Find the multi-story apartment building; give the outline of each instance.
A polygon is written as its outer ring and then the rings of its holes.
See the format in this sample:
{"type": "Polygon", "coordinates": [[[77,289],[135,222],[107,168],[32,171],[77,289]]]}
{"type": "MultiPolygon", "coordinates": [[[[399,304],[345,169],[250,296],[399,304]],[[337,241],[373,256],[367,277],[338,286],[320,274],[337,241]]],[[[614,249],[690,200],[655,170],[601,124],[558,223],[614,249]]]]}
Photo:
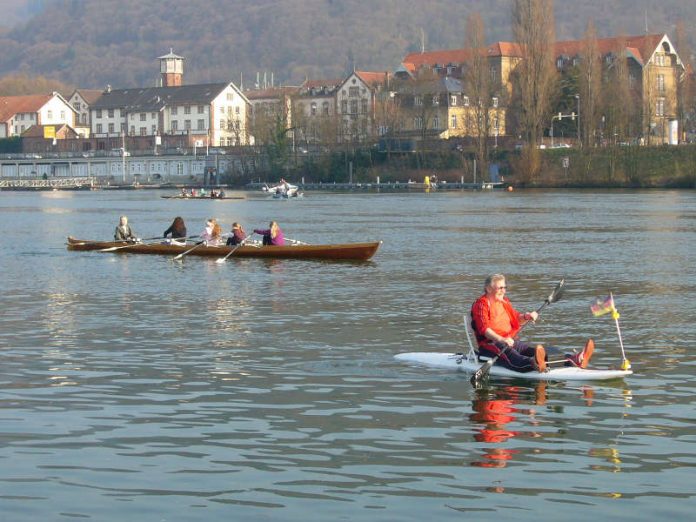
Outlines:
{"type": "Polygon", "coordinates": [[[339,140],[343,142],[358,142],[363,141],[375,135],[376,109],[378,94],[382,89],[388,88],[390,76],[387,72],[353,71],[341,84],[336,90],[336,106],[340,117],[339,140]]]}
{"type": "MultiPolygon", "coordinates": [[[[677,128],[681,125],[678,121],[677,106],[678,86],[685,73],[684,65],[666,34],[647,35],[597,39],[596,44],[605,71],[611,68],[617,55],[627,58],[629,90],[639,101],[641,129],[636,129],[636,134],[654,141],[676,143],[677,128]]],[[[524,58],[524,53],[518,44],[509,42],[496,42],[485,49],[490,77],[491,93],[498,98],[498,114],[500,123],[496,132],[503,134],[505,115],[514,92],[513,76],[518,65],[524,58]]],[[[424,71],[443,77],[462,79],[471,59],[471,49],[453,49],[408,54],[394,75],[399,78],[414,79],[424,71]]],[[[582,40],[556,42],[554,50],[558,72],[563,73],[580,65],[586,43],[582,40]]]]}
{"type": "Polygon", "coordinates": [[[162,86],[149,88],[107,89],[90,107],[91,136],[97,140],[97,148],[104,147],[108,140],[99,142],[100,138],[107,139],[128,137],[132,143],[136,137],[148,142],[144,148],[151,148],[159,142],[163,145],[192,146],[199,144],[218,146],[245,145],[249,143],[248,123],[249,99],[232,83],[220,83],[189,85],[182,85],[183,65],[178,62],[184,59],[171,53],[161,57],[162,86]]]}

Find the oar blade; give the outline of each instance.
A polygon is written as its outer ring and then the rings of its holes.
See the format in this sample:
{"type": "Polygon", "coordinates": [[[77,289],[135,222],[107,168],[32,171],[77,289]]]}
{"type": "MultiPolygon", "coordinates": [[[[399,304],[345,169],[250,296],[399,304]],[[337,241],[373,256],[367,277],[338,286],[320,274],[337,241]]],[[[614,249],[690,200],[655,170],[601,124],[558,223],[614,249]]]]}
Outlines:
{"type": "Polygon", "coordinates": [[[491,368],[495,361],[494,359],[489,359],[473,374],[470,380],[471,384],[475,386],[477,384],[489,374],[491,368]]]}

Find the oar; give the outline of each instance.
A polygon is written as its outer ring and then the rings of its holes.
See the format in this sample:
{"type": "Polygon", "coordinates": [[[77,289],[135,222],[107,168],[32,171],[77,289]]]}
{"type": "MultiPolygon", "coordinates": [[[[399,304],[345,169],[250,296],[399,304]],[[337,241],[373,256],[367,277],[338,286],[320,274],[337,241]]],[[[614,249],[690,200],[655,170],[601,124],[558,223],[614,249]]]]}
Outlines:
{"type": "MultiPolygon", "coordinates": [[[[160,236],[157,237],[141,239],[141,240],[133,243],[129,243],[125,245],[112,247],[107,248],[98,250],[100,252],[110,252],[125,248],[127,248],[139,243],[149,241],[160,240],[167,239],[160,236]]],[[[172,238],[178,240],[183,240],[184,242],[190,238],[172,238]]],[[[191,236],[194,237],[199,237],[197,236],[191,236]]]]}
{"type": "MultiPolygon", "coordinates": [[[[475,386],[490,373],[491,368],[501,355],[505,353],[509,347],[506,345],[496,356],[489,359],[474,373],[470,380],[471,384],[475,386]]],[[[552,292],[546,299],[542,305],[536,310],[537,314],[538,314],[548,305],[557,301],[562,297],[564,290],[564,279],[561,279],[552,292]]],[[[519,334],[529,322],[527,322],[521,326],[517,333],[519,334]]]]}
{"type": "Polygon", "coordinates": [[[194,246],[188,250],[180,254],[179,254],[173,258],[173,261],[179,260],[194,250],[203,245],[205,245],[205,241],[201,241],[194,246]]]}
{"type": "Polygon", "coordinates": [[[232,249],[231,250],[225,257],[217,259],[215,263],[221,264],[225,263],[228,258],[240,247],[246,242],[247,238],[244,238],[241,242],[232,249]]]}

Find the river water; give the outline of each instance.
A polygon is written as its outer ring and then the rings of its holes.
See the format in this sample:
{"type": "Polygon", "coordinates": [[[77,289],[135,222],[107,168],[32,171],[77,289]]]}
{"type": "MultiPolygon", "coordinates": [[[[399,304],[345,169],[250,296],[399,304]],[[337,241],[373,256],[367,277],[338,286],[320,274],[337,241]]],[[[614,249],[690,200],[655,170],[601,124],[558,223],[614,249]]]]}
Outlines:
{"type": "Polygon", "coordinates": [[[343,520],[358,521],[435,520],[553,520],[690,518],[696,505],[693,478],[696,465],[696,361],[695,239],[696,195],[693,191],[546,191],[359,194],[311,193],[298,201],[273,201],[260,194],[234,201],[182,201],[161,199],[156,191],[0,193],[2,301],[0,331],[0,521],[71,520],[343,520]],[[561,277],[566,279],[566,293],[525,334],[533,340],[579,349],[590,335],[597,341],[596,367],[618,366],[622,355],[612,317],[593,318],[588,307],[595,297],[614,292],[626,353],[636,373],[627,379],[600,384],[534,383],[496,378],[480,389],[473,389],[466,374],[403,365],[392,358],[403,351],[458,351],[467,347],[461,320],[491,272],[505,272],[511,300],[520,310],[536,309],[561,277]],[[287,236],[312,243],[384,240],[373,261],[359,264],[245,259],[218,264],[212,259],[187,257],[180,263],[165,257],[66,251],[64,238],[109,239],[120,214],[127,214],[138,236],[159,236],[176,214],[184,217],[191,233],[201,230],[207,217],[217,217],[226,227],[239,220],[248,230],[278,219],[287,236]]]}

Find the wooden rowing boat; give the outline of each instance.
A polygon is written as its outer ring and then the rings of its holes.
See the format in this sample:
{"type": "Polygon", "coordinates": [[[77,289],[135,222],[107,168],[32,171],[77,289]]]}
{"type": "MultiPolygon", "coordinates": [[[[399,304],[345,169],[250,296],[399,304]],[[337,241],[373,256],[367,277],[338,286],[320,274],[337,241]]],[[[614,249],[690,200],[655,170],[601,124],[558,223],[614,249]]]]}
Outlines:
{"type": "Polygon", "coordinates": [[[193,196],[171,195],[161,195],[160,197],[164,199],[170,199],[193,200],[240,200],[247,199],[243,196],[227,196],[221,197],[199,196],[193,196]]]}
{"type": "MultiPolygon", "coordinates": [[[[300,244],[281,246],[249,246],[245,245],[237,247],[231,257],[281,258],[288,259],[350,260],[363,261],[370,259],[376,252],[382,241],[375,242],[313,245],[300,244]]],[[[84,240],[68,237],[67,242],[67,250],[84,251],[91,251],[117,247],[113,252],[117,253],[175,255],[183,253],[192,248],[192,244],[184,245],[179,245],[160,243],[139,243],[131,244],[121,241],[96,241],[84,240]]],[[[189,255],[219,257],[224,257],[235,247],[227,246],[201,246],[191,251],[189,255]]]]}

